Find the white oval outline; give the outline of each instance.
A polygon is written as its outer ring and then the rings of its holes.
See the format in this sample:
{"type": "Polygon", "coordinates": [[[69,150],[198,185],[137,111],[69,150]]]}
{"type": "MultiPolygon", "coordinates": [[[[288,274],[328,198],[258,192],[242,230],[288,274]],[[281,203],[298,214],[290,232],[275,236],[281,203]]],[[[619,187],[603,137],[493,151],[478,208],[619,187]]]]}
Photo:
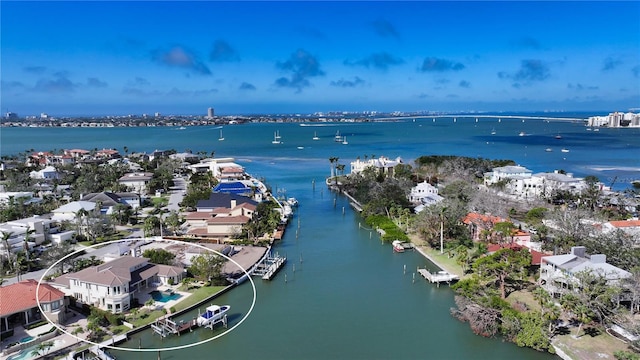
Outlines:
{"type": "Polygon", "coordinates": [[[213,252],[222,256],[231,261],[243,270],[251,284],[253,291],[253,296],[251,305],[246,315],[235,325],[222,333],[208,339],[200,341],[195,343],[165,348],[140,349],[119,347],[111,345],[103,345],[78,337],[63,329],[57,324],[52,321],[47,316],[39,300],[39,294],[40,286],[43,282],[44,278],[49,271],[60,262],[73,255],[81,252],[88,248],[92,248],[104,245],[129,241],[144,240],[149,238],[139,238],[137,239],[126,239],[114,240],[91,245],[73,252],[60,259],[50,266],[43,274],[38,282],[36,289],[36,303],[44,318],[55,327],[62,332],[75,338],[82,342],[91,344],[100,348],[107,348],[115,350],[138,352],[154,352],[178,350],[198,346],[221,337],[229,333],[243,323],[251,313],[255,305],[257,293],[253,279],[246,269],[234,260],[227,256],[216,251],[199,244],[176,240],[160,238],[151,238],[154,241],[166,241],[192,245],[199,247],[205,250],[213,252]]]}

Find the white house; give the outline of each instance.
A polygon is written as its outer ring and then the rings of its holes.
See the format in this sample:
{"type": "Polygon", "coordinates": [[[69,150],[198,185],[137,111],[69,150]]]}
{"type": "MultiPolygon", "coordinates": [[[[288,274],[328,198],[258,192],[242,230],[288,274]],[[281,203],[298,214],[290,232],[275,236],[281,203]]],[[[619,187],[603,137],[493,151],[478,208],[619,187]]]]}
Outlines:
{"type": "Polygon", "coordinates": [[[393,176],[393,171],[394,167],[398,165],[403,163],[402,158],[398,157],[394,160],[393,160],[383,156],[375,159],[370,159],[363,161],[358,158],[357,160],[350,163],[350,170],[351,174],[356,174],[361,172],[365,169],[371,167],[375,168],[384,173],[390,176],[393,176]]]}
{"type": "Polygon", "coordinates": [[[59,174],[55,168],[54,166],[46,166],[46,167],[40,170],[36,171],[31,171],[30,174],[30,178],[35,179],[39,179],[50,180],[57,179],[59,178],[59,174]]]}
{"type": "Polygon", "coordinates": [[[438,193],[438,189],[429,183],[425,180],[424,182],[418,184],[411,189],[408,198],[411,203],[417,204],[422,203],[422,199],[429,195],[435,194],[436,196],[438,193]]]}
{"type": "Polygon", "coordinates": [[[484,174],[484,179],[485,185],[491,185],[506,179],[519,179],[530,178],[532,174],[532,171],[524,167],[520,166],[505,166],[493,168],[493,172],[488,172],[484,174]]]}
{"type": "Polygon", "coordinates": [[[128,173],[123,176],[119,178],[118,183],[126,186],[134,192],[141,194],[146,194],[148,191],[148,185],[153,177],[153,173],[145,172],[137,172],[133,173],[128,173]]]}
{"type": "Polygon", "coordinates": [[[137,297],[140,293],[158,284],[175,283],[181,281],[184,276],[185,270],[179,267],[151,264],[147,258],[124,256],[100,265],[87,268],[75,273],[65,275],[56,279],[56,283],[65,287],[64,291],[70,295],[75,297],[77,301],[101,308],[116,313],[127,311],[131,308],[131,301],[137,297]]]}
{"type": "Polygon", "coordinates": [[[88,201],[75,201],[64,205],[58,208],[53,210],[51,219],[55,221],[75,221],[78,213],[81,209],[88,212],[91,212],[95,210],[97,205],[96,203],[88,201]]]}
{"type": "Polygon", "coordinates": [[[191,170],[194,173],[200,173],[209,172],[213,174],[217,179],[220,174],[220,169],[225,167],[234,166],[240,167],[241,166],[233,162],[235,158],[208,158],[201,160],[198,164],[189,165],[187,168],[191,170]]]}
{"type": "Polygon", "coordinates": [[[3,236],[7,236],[7,244],[3,241],[0,242],[0,255],[4,256],[7,250],[6,245],[10,245],[8,250],[15,253],[24,249],[24,241],[26,237],[29,249],[33,249],[37,245],[41,244],[46,240],[52,221],[46,218],[38,216],[34,216],[32,217],[11,221],[0,224],[0,234],[3,236]],[[33,231],[33,233],[27,235],[27,231],[33,231]]]}
{"type": "Polygon", "coordinates": [[[631,273],[610,264],[606,263],[606,255],[602,254],[592,255],[586,255],[586,248],[582,246],[571,247],[571,253],[562,255],[544,256],[541,258],[540,277],[541,286],[552,295],[561,294],[573,286],[580,286],[575,278],[575,274],[585,271],[601,276],[605,277],[608,283],[613,284],[619,282],[619,280],[630,277],[631,273]]]}

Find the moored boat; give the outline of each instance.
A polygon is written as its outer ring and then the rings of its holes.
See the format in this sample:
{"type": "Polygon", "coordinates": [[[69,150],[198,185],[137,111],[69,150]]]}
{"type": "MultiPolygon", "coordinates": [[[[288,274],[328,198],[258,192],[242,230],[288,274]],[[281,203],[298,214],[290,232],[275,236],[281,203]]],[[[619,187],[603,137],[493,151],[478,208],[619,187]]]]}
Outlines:
{"type": "Polygon", "coordinates": [[[567,153],[570,151],[568,149],[564,148],[561,150],[563,153],[567,153]]]}
{"type": "Polygon", "coordinates": [[[401,241],[397,240],[396,240],[392,242],[393,250],[395,252],[403,252],[405,251],[404,246],[403,246],[401,241]]]}
{"type": "Polygon", "coordinates": [[[212,305],[207,307],[205,312],[199,315],[197,319],[197,326],[206,326],[221,320],[230,309],[230,305],[221,305],[223,306],[216,305],[212,305]]]}

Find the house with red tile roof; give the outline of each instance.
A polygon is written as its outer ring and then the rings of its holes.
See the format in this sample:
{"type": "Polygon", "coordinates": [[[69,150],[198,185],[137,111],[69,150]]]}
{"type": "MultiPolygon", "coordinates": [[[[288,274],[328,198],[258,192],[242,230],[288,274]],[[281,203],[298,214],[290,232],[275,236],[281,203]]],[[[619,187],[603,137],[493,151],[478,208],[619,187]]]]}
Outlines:
{"type": "Polygon", "coordinates": [[[497,216],[493,216],[489,214],[482,214],[473,212],[469,212],[463,219],[463,223],[467,225],[469,229],[471,238],[472,240],[476,241],[480,240],[480,235],[483,230],[490,230],[498,223],[508,221],[505,219],[497,216]]]}
{"type": "Polygon", "coordinates": [[[66,319],[66,311],[68,300],[63,292],[46,283],[42,283],[38,287],[38,281],[31,279],[5,286],[0,287],[0,332],[6,332],[18,326],[26,325],[47,319],[52,322],[59,324],[63,323],[66,319]]]}
{"type": "Polygon", "coordinates": [[[617,230],[620,230],[632,236],[636,236],[636,238],[640,239],[640,220],[635,219],[631,220],[610,221],[606,223],[602,224],[602,232],[609,232],[617,230]]]}
{"type": "Polygon", "coordinates": [[[492,253],[505,248],[510,248],[517,251],[526,248],[530,253],[532,258],[531,261],[531,265],[540,266],[542,257],[547,255],[547,254],[534,250],[525,246],[520,245],[515,243],[507,243],[505,244],[492,244],[488,245],[487,249],[487,253],[492,253]]]}

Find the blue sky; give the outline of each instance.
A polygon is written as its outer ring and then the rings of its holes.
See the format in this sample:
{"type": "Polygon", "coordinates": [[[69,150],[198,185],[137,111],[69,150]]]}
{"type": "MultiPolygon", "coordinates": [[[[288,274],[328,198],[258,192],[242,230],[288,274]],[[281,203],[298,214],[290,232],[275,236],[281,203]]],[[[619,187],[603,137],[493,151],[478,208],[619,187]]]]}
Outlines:
{"type": "Polygon", "coordinates": [[[25,116],[44,112],[55,116],[123,114],[205,114],[209,106],[219,114],[298,113],[337,111],[614,111],[640,107],[640,2],[471,1],[345,2],[199,1],[193,2],[151,1],[65,2],[7,1],[1,1],[1,110],[25,116]]]}

